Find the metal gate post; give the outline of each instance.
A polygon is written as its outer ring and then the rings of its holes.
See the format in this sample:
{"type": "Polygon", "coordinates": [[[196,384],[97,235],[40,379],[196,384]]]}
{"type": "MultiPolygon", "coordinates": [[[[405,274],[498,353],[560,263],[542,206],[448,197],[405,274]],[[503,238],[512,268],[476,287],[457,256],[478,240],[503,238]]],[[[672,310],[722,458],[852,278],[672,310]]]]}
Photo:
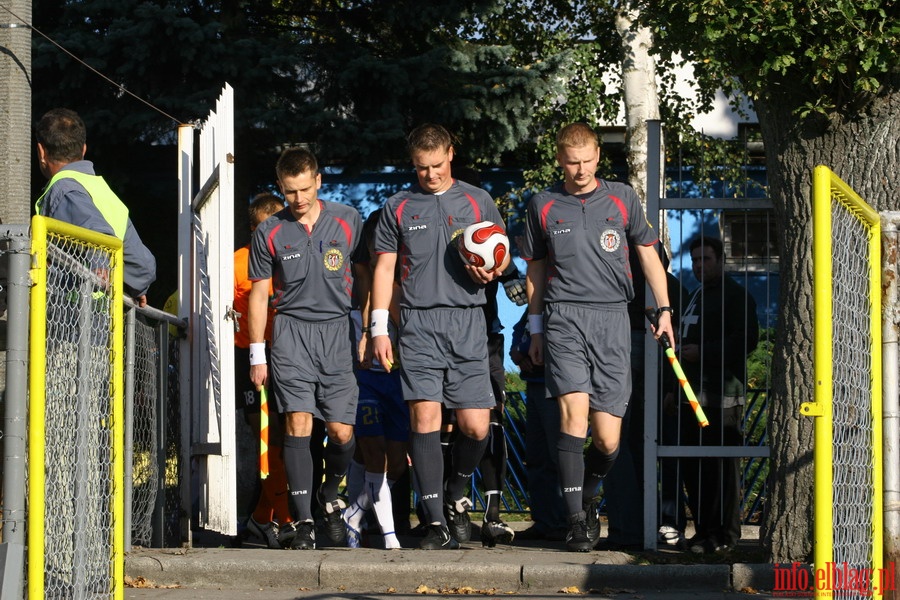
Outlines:
{"type": "Polygon", "coordinates": [[[31,281],[30,276],[30,235],[28,226],[12,225],[6,227],[0,236],[7,239],[8,278],[7,283],[8,316],[7,337],[5,407],[3,418],[3,479],[2,544],[0,544],[0,598],[22,598],[24,586],[24,557],[26,526],[25,483],[26,459],[29,317],[31,281]]]}

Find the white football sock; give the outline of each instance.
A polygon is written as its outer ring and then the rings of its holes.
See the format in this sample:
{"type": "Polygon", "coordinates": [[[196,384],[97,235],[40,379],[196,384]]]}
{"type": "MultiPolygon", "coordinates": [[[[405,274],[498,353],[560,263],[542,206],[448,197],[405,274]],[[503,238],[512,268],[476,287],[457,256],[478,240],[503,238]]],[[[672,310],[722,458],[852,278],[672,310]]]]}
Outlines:
{"type": "Polygon", "coordinates": [[[365,472],[365,485],[367,494],[371,497],[375,513],[384,537],[385,547],[391,549],[401,547],[394,530],[391,494],[385,473],[379,473],[365,472]]]}

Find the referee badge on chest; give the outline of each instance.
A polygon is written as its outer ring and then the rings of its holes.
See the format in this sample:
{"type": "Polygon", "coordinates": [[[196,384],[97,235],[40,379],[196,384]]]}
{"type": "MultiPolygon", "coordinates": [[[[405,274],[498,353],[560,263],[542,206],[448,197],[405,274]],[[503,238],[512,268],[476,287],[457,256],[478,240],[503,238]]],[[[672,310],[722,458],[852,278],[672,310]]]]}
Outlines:
{"type": "Polygon", "coordinates": [[[338,249],[331,248],[324,253],[324,265],[327,270],[332,271],[336,271],[343,266],[344,258],[342,252],[338,249]]]}
{"type": "Polygon", "coordinates": [[[607,252],[614,252],[619,249],[621,241],[620,235],[618,231],[611,229],[606,229],[600,235],[600,244],[602,249],[607,252]]]}

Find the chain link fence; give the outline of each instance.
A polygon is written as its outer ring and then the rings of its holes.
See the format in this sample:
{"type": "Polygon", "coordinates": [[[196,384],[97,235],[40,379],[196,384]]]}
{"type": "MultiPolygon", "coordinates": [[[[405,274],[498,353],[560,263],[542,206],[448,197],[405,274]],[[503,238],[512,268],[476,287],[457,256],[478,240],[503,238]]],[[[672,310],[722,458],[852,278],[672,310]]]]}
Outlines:
{"type": "Polygon", "coordinates": [[[178,338],[183,336],[183,330],[170,315],[151,309],[130,309],[126,317],[126,455],[130,455],[126,463],[126,520],[130,516],[131,524],[126,534],[126,548],[133,546],[157,547],[181,545],[179,523],[181,474],[179,429],[180,417],[180,404],[178,378],[178,338]]]}
{"type": "Polygon", "coordinates": [[[124,583],[124,553],[134,545],[177,546],[181,544],[182,488],[186,481],[181,468],[178,338],[184,338],[184,326],[177,317],[149,307],[139,308],[123,297],[121,243],[114,238],[37,216],[30,230],[22,225],[4,234],[4,242],[12,241],[15,248],[3,252],[4,294],[8,291],[6,380],[3,439],[5,471],[3,481],[2,596],[58,598],[103,598],[116,596],[124,583]]]}
{"type": "Polygon", "coordinates": [[[115,534],[122,512],[114,510],[121,496],[121,452],[116,450],[122,439],[120,402],[122,389],[117,380],[122,368],[115,355],[121,355],[121,310],[115,310],[122,297],[122,265],[121,242],[107,236],[83,236],[73,227],[36,217],[33,244],[35,286],[32,294],[31,369],[28,470],[29,596],[51,598],[82,597],[111,594],[115,587],[116,567],[123,559],[115,534]]]}

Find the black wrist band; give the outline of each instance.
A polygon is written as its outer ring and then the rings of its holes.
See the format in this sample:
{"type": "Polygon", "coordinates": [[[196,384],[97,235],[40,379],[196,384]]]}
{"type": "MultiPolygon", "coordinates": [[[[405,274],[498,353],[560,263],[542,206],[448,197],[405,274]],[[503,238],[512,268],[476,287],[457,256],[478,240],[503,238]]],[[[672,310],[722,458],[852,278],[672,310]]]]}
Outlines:
{"type": "Polygon", "coordinates": [[[674,311],[672,307],[668,306],[662,306],[664,307],[659,307],[657,310],[657,315],[661,314],[663,312],[669,312],[672,316],[674,313],[674,311]]]}

